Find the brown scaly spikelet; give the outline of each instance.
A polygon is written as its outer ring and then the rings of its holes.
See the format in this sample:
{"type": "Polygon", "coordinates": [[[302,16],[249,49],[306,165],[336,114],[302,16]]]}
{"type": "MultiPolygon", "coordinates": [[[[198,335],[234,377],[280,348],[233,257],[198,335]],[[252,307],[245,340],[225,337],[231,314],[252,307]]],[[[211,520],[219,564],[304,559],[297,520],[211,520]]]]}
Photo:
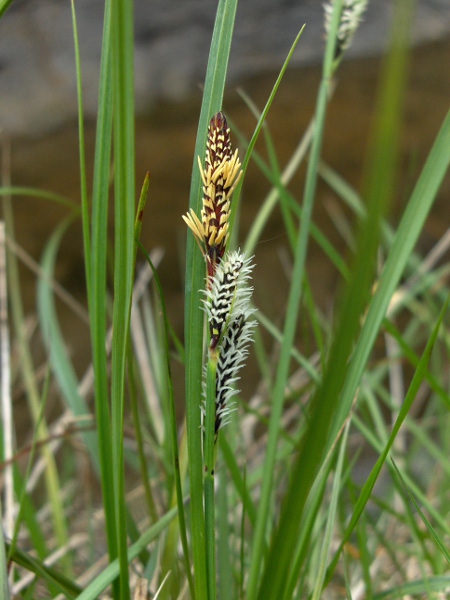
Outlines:
{"type": "Polygon", "coordinates": [[[192,209],[183,218],[195,236],[207,261],[208,274],[209,278],[214,274],[216,266],[220,261],[224,254],[229,235],[229,221],[231,196],[242,174],[238,151],[232,152],[228,125],[223,112],[219,112],[212,117],[209,125],[205,163],[204,168],[198,156],[198,161],[203,184],[203,200],[200,220],[192,209]]]}

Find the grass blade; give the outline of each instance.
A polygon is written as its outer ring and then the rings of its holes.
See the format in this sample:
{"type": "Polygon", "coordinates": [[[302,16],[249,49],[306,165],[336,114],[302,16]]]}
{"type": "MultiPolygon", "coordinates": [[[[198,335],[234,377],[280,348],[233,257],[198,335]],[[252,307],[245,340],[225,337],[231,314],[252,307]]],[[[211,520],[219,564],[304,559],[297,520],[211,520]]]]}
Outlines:
{"type": "Polygon", "coordinates": [[[175,479],[175,485],[179,524],[181,540],[186,566],[186,573],[191,594],[194,598],[194,584],[191,573],[189,550],[188,545],[183,493],[181,480],[180,467],[180,458],[178,440],[176,412],[174,399],[172,375],[171,374],[169,344],[169,324],[162,286],[157,272],[148,254],[143,250],[148,262],[151,267],[157,288],[162,309],[164,325],[164,347],[166,360],[167,378],[169,390],[170,424],[170,433],[172,448],[173,468],[175,479]]]}
{"type": "Polygon", "coordinates": [[[447,548],[444,540],[441,539],[434,528],[421,509],[411,490],[410,490],[402,476],[399,469],[395,463],[395,461],[391,458],[392,463],[395,470],[405,491],[406,491],[410,499],[431,536],[435,543],[446,560],[450,565],[450,553],[447,548]]]}
{"type": "MultiPolygon", "coordinates": [[[[77,86],[78,114],[78,129],[79,151],[80,169],[81,191],[81,202],[83,218],[82,217],[83,233],[83,239],[86,256],[91,256],[90,233],[89,204],[88,197],[85,150],[84,121],[84,116],[82,86],[81,63],[75,5],[74,0],[71,0],[71,6],[74,42],[76,70],[77,86]]],[[[88,289],[91,282],[91,277],[90,273],[91,263],[85,260],[86,278],[86,282],[88,289]]]]}
{"type": "Polygon", "coordinates": [[[114,172],[114,211],[115,227],[114,272],[113,336],[112,349],[111,410],[112,438],[112,453],[116,530],[120,568],[120,593],[115,595],[122,600],[128,600],[130,596],[128,571],[123,442],[124,399],[126,363],[134,268],[135,245],[134,234],[135,206],[135,158],[134,125],[134,70],[133,5],[131,0],[120,0],[112,4],[112,22],[114,94],[114,118],[113,122],[115,171],[114,172]]]}
{"type": "Polygon", "coordinates": [[[442,321],[447,310],[449,299],[444,305],[417,368],[403,403],[388,440],[384,448],[364,485],[355,507],[354,512],[347,527],[335,556],[329,568],[327,578],[329,580],[345,543],[347,542],[368,500],[380,473],[382,467],[385,462],[400,428],[409,412],[422,382],[426,376],[430,357],[436,341],[442,321]]]}
{"type": "MultiPolygon", "coordinates": [[[[269,426],[268,440],[262,480],[261,497],[258,509],[250,567],[247,594],[248,600],[252,600],[256,597],[257,589],[264,590],[264,585],[259,580],[259,574],[262,566],[269,520],[268,516],[271,499],[273,476],[280,424],[284,401],[284,391],[289,369],[291,349],[294,339],[308,244],[309,232],[317,178],[317,169],[321,148],[330,81],[334,38],[331,34],[328,38],[327,50],[322,80],[317,101],[315,117],[315,128],[305,186],[303,205],[303,215],[297,239],[292,277],[292,283],[290,288],[280,356],[274,388],[271,416],[269,426]]],[[[336,2],[335,12],[340,9],[340,3],[336,2]]],[[[264,593],[270,593],[267,589],[264,593]]]]}
{"type": "MultiPolygon", "coordinates": [[[[312,400],[311,415],[307,431],[299,445],[299,457],[294,467],[289,490],[285,497],[278,528],[272,540],[263,578],[259,587],[259,598],[270,597],[279,597],[284,589],[286,577],[291,571],[290,559],[297,543],[306,501],[327,450],[333,444],[345,420],[340,420],[338,428],[334,416],[338,407],[340,391],[344,385],[347,366],[359,330],[361,317],[366,306],[371,284],[380,234],[380,225],[391,187],[393,161],[384,164],[386,180],[381,191],[377,178],[370,175],[376,171],[378,165],[372,164],[368,179],[368,216],[360,232],[357,256],[350,280],[341,308],[334,337],[322,383],[312,400]]],[[[320,86],[316,111],[315,130],[305,186],[303,218],[300,227],[294,269],[279,370],[282,378],[276,382],[274,396],[278,414],[282,406],[284,389],[280,382],[287,380],[289,349],[285,344],[292,344],[297,314],[303,276],[312,206],[317,180],[322,136],[330,83],[329,79],[333,71],[334,35],[330,30],[324,63],[323,79],[320,86]],[[295,296],[297,304],[291,306],[291,296],[295,296]]],[[[399,122],[399,112],[404,84],[402,78],[395,78],[398,69],[403,67],[406,54],[406,46],[401,45],[396,47],[388,66],[386,83],[382,90],[381,98],[387,101],[381,105],[381,111],[388,110],[376,131],[375,156],[379,156],[385,149],[389,158],[396,147],[397,127],[392,130],[391,125],[399,122]]],[[[332,24],[337,27],[341,4],[334,2],[332,24]]],[[[269,439],[273,433],[275,446],[278,424],[270,422],[269,439]]],[[[272,479],[267,474],[273,466],[273,460],[266,466],[265,479],[272,479]]],[[[269,486],[263,489],[261,506],[270,490],[269,486]]],[[[301,563],[295,566],[300,569],[301,563]]]]}
{"type": "MultiPolygon", "coordinates": [[[[192,236],[188,234],[186,254],[185,303],[186,400],[186,413],[191,503],[191,521],[196,600],[206,600],[207,594],[206,559],[205,550],[205,525],[203,509],[203,470],[201,446],[201,433],[200,400],[202,396],[203,318],[201,307],[201,291],[204,287],[205,269],[204,260],[192,236]]],[[[220,110],[222,102],[237,4],[237,0],[220,0],[218,7],[210,51],[194,155],[189,206],[198,214],[201,202],[202,185],[197,163],[197,156],[203,156],[206,143],[207,128],[211,116],[220,110]]]]}
{"type": "Polygon", "coordinates": [[[113,484],[111,417],[109,404],[108,379],[108,361],[105,342],[106,338],[106,305],[107,285],[106,270],[108,241],[107,236],[109,192],[109,180],[111,153],[113,96],[112,91],[112,70],[111,61],[112,49],[111,26],[111,2],[106,0],[105,7],[101,59],[94,167],[92,202],[92,210],[91,255],[86,257],[91,263],[90,271],[91,279],[89,288],[90,292],[88,299],[91,325],[92,357],[94,370],[95,404],[103,505],[109,558],[113,561],[117,556],[117,546],[113,484]]]}
{"type": "Polygon", "coordinates": [[[426,162],[403,216],[385,265],[381,274],[377,289],[371,302],[365,322],[356,346],[342,395],[342,399],[332,431],[337,431],[345,418],[354,396],[380,327],[385,316],[390,301],[423,227],[439,188],[450,164],[450,111],[446,117],[426,162]]]}
{"type": "MultiPolygon", "coordinates": [[[[48,242],[42,258],[42,270],[43,274],[38,283],[38,310],[45,344],[49,353],[51,366],[66,403],[75,416],[81,417],[90,415],[90,411],[85,401],[78,392],[78,382],[75,371],[67,356],[67,352],[58,321],[54,299],[50,282],[52,281],[57,254],[62,237],[74,218],[70,218],[61,223],[48,242]]],[[[95,432],[84,432],[82,435],[94,466],[99,474],[98,445],[95,432]]]]}
{"type": "MultiPolygon", "coordinates": [[[[141,536],[139,540],[129,547],[127,555],[127,563],[132,561],[154,540],[166,529],[177,514],[177,509],[174,507],[163,516],[160,520],[141,536]]],[[[101,593],[119,576],[120,570],[119,562],[117,559],[109,564],[96,579],[91,582],[77,598],[77,600],[96,600],[101,593]]]]}

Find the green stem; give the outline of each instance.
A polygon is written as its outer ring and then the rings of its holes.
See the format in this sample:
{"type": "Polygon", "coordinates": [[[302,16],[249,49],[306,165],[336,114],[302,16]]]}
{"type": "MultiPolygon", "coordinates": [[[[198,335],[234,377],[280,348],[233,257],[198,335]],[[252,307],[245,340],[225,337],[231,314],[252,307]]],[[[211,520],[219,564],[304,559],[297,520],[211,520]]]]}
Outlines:
{"type": "Polygon", "coordinates": [[[205,425],[204,452],[205,474],[204,481],[205,517],[205,541],[208,596],[208,600],[215,600],[216,595],[215,590],[215,507],[214,480],[215,458],[215,432],[216,410],[216,376],[218,357],[218,353],[214,352],[210,354],[207,368],[206,409],[205,425]]]}
{"type": "Polygon", "coordinates": [[[176,413],[174,397],[173,384],[170,363],[169,338],[169,324],[165,302],[161,283],[157,272],[149,256],[143,247],[140,246],[152,270],[155,282],[157,288],[163,316],[164,330],[164,350],[167,381],[169,398],[170,422],[170,434],[172,451],[172,455],[178,513],[180,535],[186,566],[186,571],[191,597],[195,597],[195,592],[193,579],[190,570],[190,561],[184,505],[180,468],[180,455],[178,441],[176,413]]]}
{"type": "MultiPolygon", "coordinates": [[[[269,512],[272,501],[273,476],[276,459],[280,426],[284,403],[285,387],[289,371],[291,353],[295,336],[299,308],[305,271],[305,266],[317,181],[318,165],[321,151],[325,119],[328,101],[333,62],[332,58],[334,53],[333,35],[328,40],[323,70],[323,74],[318,94],[315,116],[315,125],[305,185],[303,203],[303,212],[295,250],[295,260],[292,275],[292,283],[289,294],[286,320],[284,326],[283,339],[273,395],[272,407],[260,500],[256,522],[253,547],[248,578],[247,599],[252,600],[256,597],[258,588],[262,591],[260,585],[260,573],[267,544],[268,524],[270,520],[269,512]]],[[[336,31],[342,2],[338,0],[335,5],[333,16],[333,26],[336,31]]]]}
{"type": "MultiPolygon", "coordinates": [[[[186,256],[185,314],[186,398],[186,420],[189,466],[192,549],[195,579],[195,600],[206,600],[205,524],[204,519],[203,468],[201,446],[201,424],[199,400],[202,396],[203,326],[204,314],[201,308],[202,302],[201,290],[204,286],[205,268],[204,261],[192,236],[188,234],[186,256]]],[[[229,54],[237,4],[237,0],[219,0],[208,64],[194,157],[189,206],[199,213],[202,195],[202,185],[196,157],[204,155],[208,124],[212,115],[221,109],[229,54]]]]}

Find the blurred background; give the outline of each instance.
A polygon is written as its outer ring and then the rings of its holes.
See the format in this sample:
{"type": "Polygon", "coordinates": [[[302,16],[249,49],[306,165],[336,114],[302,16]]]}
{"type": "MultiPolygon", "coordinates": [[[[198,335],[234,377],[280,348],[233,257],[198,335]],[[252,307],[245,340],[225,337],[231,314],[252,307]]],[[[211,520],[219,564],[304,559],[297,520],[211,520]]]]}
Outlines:
{"type": "MultiPolygon", "coordinates": [[[[148,170],[151,174],[151,184],[141,240],[149,251],[159,246],[164,252],[160,270],[171,319],[178,334],[182,335],[185,226],[180,216],[187,210],[190,178],[203,81],[217,3],[210,0],[136,0],[136,166],[137,188],[148,170]]],[[[78,201],[80,195],[74,54],[69,0],[15,0],[0,22],[0,121],[3,182],[49,190],[78,201]]],[[[232,126],[232,143],[238,146],[238,130],[249,140],[256,122],[239,93],[240,88],[262,109],[292,42],[304,23],[306,27],[267,120],[282,170],[302,138],[314,111],[324,44],[322,1],[316,0],[245,0],[238,6],[224,110],[232,126]]],[[[450,3],[446,0],[422,0],[417,3],[411,42],[412,46],[396,204],[391,214],[394,224],[414,184],[450,103],[450,3]]],[[[393,2],[386,0],[373,0],[352,46],[339,70],[328,116],[323,153],[326,161],[358,190],[361,180],[382,57],[388,44],[393,2]]],[[[275,211],[263,239],[256,248],[255,301],[271,317],[283,306],[289,278],[288,245],[279,211],[275,211]]],[[[92,171],[103,5],[102,0],[77,0],[76,7],[81,47],[88,173],[92,171]]],[[[26,253],[38,261],[49,236],[68,211],[44,200],[23,196],[13,198],[17,241],[26,253]]],[[[80,223],[75,223],[63,242],[56,274],[59,282],[85,304],[84,263],[80,223]]],[[[345,210],[325,185],[320,185],[313,219],[339,248],[344,245],[345,210]]],[[[255,164],[251,164],[244,183],[240,219],[240,244],[270,188],[255,164]]],[[[312,243],[308,266],[315,299],[326,310],[330,307],[338,276],[312,243]]],[[[80,369],[87,367],[90,343],[87,330],[65,306],[59,307],[67,342],[80,369]]],[[[447,231],[450,182],[447,177],[421,243],[428,249],[447,231]]],[[[22,277],[26,309],[32,313],[35,306],[35,275],[23,264],[22,277]]],[[[301,203],[304,164],[288,186],[301,203]]],[[[265,154],[264,144],[258,143],[257,150],[265,154]]]]}

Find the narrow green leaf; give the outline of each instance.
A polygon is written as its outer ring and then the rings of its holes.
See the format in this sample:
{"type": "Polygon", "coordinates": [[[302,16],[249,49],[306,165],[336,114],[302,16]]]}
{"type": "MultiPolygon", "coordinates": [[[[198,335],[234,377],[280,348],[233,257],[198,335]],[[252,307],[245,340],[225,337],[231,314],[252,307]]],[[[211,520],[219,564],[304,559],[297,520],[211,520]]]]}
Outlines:
{"type": "Polygon", "coordinates": [[[402,476],[400,471],[392,457],[391,456],[391,461],[404,489],[407,493],[410,499],[431,536],[437,546],[447,562],[450,564],[450,553],[447,548],[445,540],[441,539],[437,532],[425,515],[421,509],[411,490],[410,490],[402,476]]]}
{"type": "MultiPolygon", "coordinates": [[[[165,530],[177,514],[177,509],[174,507],[162,517],[159,521],[143,534],[139,540],[129,547],[127,555],[127,563],[131,563],[141,552],[165,530]]],[[[119,561],[116,559],[109,564],[85,589],[77,598],[77,600],[96,600],[101,593],[119,576],[120,570],[119,561]]]]}
{"type": "MultiPolygon", "coordinates": [[[[246,153],[242,162],[242,170],[244,175],[236,187],[233,204],[231,209],[230,228],[232,232],[234,221],[236,217],[238,204],[242,186],[245,178],[245,173],[251,158],[253,150],[275,96],[281,83],[283,77],[289,64],[295,49],[301,37],[305,26],[303,26],[298,33],[291,47],[269,96],[269,97],[259,119],[247,148],[246,153]]],[[[245,250],[249,255],[249,245],[247,241],[247,245],[245,250]]]]}
{"type": "Polygon", "coordinates": [[[450,111],[445,119],[430,153],[402,218],[367,314],[361,333],[354,351],[352,360],[342,394],[342,398],[333,428],[334,433],[340,428],[351,405],[368,359],[393,294],[397,286],[435,199],[439,188],[450,163],[450,111]]]}
{"type": "MultiPolygon", "coordinates": [[[[67,229],[71,224],[74,218],[69,218],[62,222],[50,238],[45,249],[41,263],[43,276],[39,279],[37,301],[44,342],[49,353],[51,366],[66,403],[76,417],[90,417],[91,413],[85,401],[78,392],[78,382],[75,370],[68,357],[64,341],[59,325],[51,283],[53,279],[55,263],[61,240],[67,229]]],[[[82,436],[94,466],[99,473],[98,446],[95,432],[84,432],[82,436]]]]}
{"type": "Polygon", "coordinates": [[[408,582],[385,591],[373,595],[373,600],[396,600],[410,596],[423,597],[427,597],[430,592],[434,592],[446,594],[450,586],[450,576],[430,576],[429,578],[408,582]]]}
{"type": "MultiPolygon", "coordinates": [[[[165,361],[169,395],[170,423],[170,433],[172,449],[173,468],[175,479],[175,485],[179,524],[182,545],[186,567],[186,573],[190,590],[191,596],[194,597],[194,584],[191,572],[191,568],[187,534],[185,511],[180,469],[180,461],[178,439],[178,433],[175,402],[172,377],[170,363],[169,338],[169,323],[165,301],[162,286],[157,272],[148,253],[141,247],[151,268],[156,284],[163,314],[164,330],[164,339],[165,361]]],[[[138,209],[138,216],[140,212],[138,209]]]]}
{"type": "MultiPolygon", "coordinates": [[[[5,600],[10,600],[9,586],[8,579],[7,560],[7,556],[5,550],[5,542],[3,532],[3,527],[0,527],[0,596],[5,600]]],[[[3,514],[1,503],[1,498],[0,501],[0,514],[3,514]]]]}
{"type": "Polygon", "coordinates": [[[113,104],[111,59],[112,51],[111,26],[111,1],[107,0],[105,4],[100,70],[99,93],[97,120],[92,200],[91,237],[91,255],[85,258],[91,261],[90,274],[91,272],[90,293],[88,300],[91,325],[92,357],[94,370],[95,406],[101,478],[103,507],[105,512],[105,529],[107,537],[108,552],[110,560],[117,558],[117,544],[113,487],[112,441],[108,386],[108,361],[106,349],[106,300],[107,290],[106,267],[109,190],[109,181],[112,133],[112,114],[113,104]]]}
{"type": "Polygon", "coordinates": [[[111,398],[112,453],[116,530],[120,568],[120,592],[115,590],[116,600],[128,600],[130,595],[127,551],[127,540],[123,442],[125,375],[133,280],[135,248],[134,231],[135,209],[135,151],[134,128],[134,71],[133,4],[131,0],[119,0],[112,3],[112,28],[113,50],[112,60],[114,81],[114,117],[113,121],[115,166],[114,175],[114,225],[115,235],[114,258],[114,287],[111,398]]]}
{"type": "MultiPolygon", "coordinates": [[[[393,164],[385,165],[386,181],[381,188],[375,176],[376,168],[375,162],[369,170],[367,190],[368,215],[360,231],[356,258],[350,281],[338,314],[338,320],[323,380],[311,403],[311,415],[307,430],[299,445],[298,458],[293,468],[290,486],[284,500],[278,527],[273,537],[262,580],[259,585],[259,600],[268,597],[279,597],[285,588],[286,577],[295,578],[290,560],[299,536],[305,504],[327,450],[332,446],[344,422],[342,418],[337,429],[335,415],[340,402],[340,392],[344,384],[346,373],[370,290],[380,235],[380,225],[392,186],[389,168],[393,170],[393,164]]],[[[322,138],[331,74],[334,67],[333,59],[335,35],[332,27],[337,27],[342,3],[334,2],[333,11],[325,56],[323,76],[319,91],[315,121],[315,129],[305,186],[303,219],[301,223],[291,288],[291,296],[297,284],[297,305],[291,306],[289,298],[286,326],[291,318],[290,309],[296,320],[300,286],[303,276],[312,206],[316,187],[322,138]]],[[[403,62],[397,57],[406,54],[406,47],[402,46],[392,53],[392,63],[388,62],[387,83],[381,89],[382,109],[388,110],[376,131],[375,157],[382,155],[382,149],[389,144],[388,155],[393,157],[391,146],[395,149],[397,141],[397,129],[388,128],[399,121],[400,101],[403,89],[403,80],[396,81],[393,75],[403,62]],[[391,99],[391,103],[384,103],[385,96],[391,99]]],[[[291,321],[289,330],[285,325],[285,339],[282,347],[279,370],[283,369],[283,382],[287,379],[289,350],[284,344],[292,344],[296,321],[291,321]]],[[[270,494],[270,486],[264,488],[273,466],[273,460],[265,469],[260,506],[268,507],[263,494],[270,494]]],[[[285,388],[277,378],[274,394],[274,402],[279,413],[285,388]]],[[[271,441],[271,433],[277,434],[278,424],[269,429],[269,445],[271,441]]],[[[261,547],[261,532],[256,540],[261,547]]],[[[302,564],[296,564],[298,570],[302,564]]]]}
{"type": "Polygon", "coordinates": [[[204,440],[205,448],[204,452],[205,472],[204,490],[205,502],[205,536],[208,600],[215,600],[216,596],[216,563],[215,542],[216,538],[215,531],[215,433],[216,411],[216,390],[217,354],[209,357],[207,368],[206,386],[205,427],[204,440]]]}
{"type": "Polygon", "coordinates": [[[79,210],[79,207],[77,203],[64,196],[45,190],[35,188],[20,186],[2,186],[0,189],[0,196],[25,196],[48,200],[55,203],[73,210],[79,210]]]}
{"type": "Polygon", "coordinates": [[[315,582],[314,588],[311,600],[320,600],[322,594],[326,571],[326,564],[332,543],[333,533],[335,525],[336,514],[338,506],[338,500],[341,489],[341,480],[350,422],[348,421],[343,435],[340,441],[340,448],[334,478],[329,506],[327,509],[327,521],[321,549],[317,572],[313,578],[315,582]]]}
{"type": "Polygon", "coordinates": [[[2,18],[9,7],[12,4],[13,0],[0,0],[0,19],[2,18]]]}
{"type": "MultiPolygon", "coordinates": [[[[60,573],[55,569],[46,565],[40,560],[30,555],[19,548],[15,548],[11,554],[10,559],[14,562],[40,577],[48,584],[50,588],[57,590],[67,598],[78,598],[83,590],[71,580],[60,573]]],[[[4,548],[9,553],[10,549],[10,545],[7,541],[4,548]]]]}
{"type": "Polygon", "coordinates": [[[439,332],[440,327],[449,303],[448,298],[442,309],[423,354],[418,365],[405,398],[388,440],[384,448],[364,485],[349,523],[344,534],[338,550],[329,568],[328,580],[330,579],[344,545],[348,540],[365,507],[383,466],[390,451],[401,426],[410,410],[421,384],[426,376],[429,360],[439,332]]]}
{"type": "MultiPolygon", "coordinates": [[[[195,600],[206,600],[207,590],[205,543],[205,527],[203,507],[203,470],[201,444],[201,426],[200,403],[202,396],[203,319],[203,312],[201,308],[201,291],[204,287],[205,275],[205,267],[204,260],[192,236],[188,233],[186,255],[185,300],[186,403],[186,413],[191,503],[191,518],[195,584],[195,600]]],[[[198,214],[201,202],[202,185],[197,162],[197,156],[203,156],[206,143],[207,130],[210,118],[221,108],[237,4],[237,0],[219,0],[207,69],[204,91],[194,155],[189,206],[198,214]]]]}
{"type": "MultiPolygon", "coordinates": [[[[315,128],[305,186],[303,202],[303,217],[301,221],[295,249],[292,282],[289,293],[286,319],[284,324],[283,339],[274,388],[266,454],[265,458],[260,501],[258,509],[248,580],[247,596],[248,600],[254,600],[258,588],[260,596],[272,592],[265,588],[267,581],[261,581],[259,575],[263,565],[263,558],[266,546],[266,536],[271,527],[272,522],[269,517],[269,511],[272,495],[273,477],[281,419],[284,403],[284,392],[289,370],[291,350],[295,335],[303,281],[317,178],[317,168],[321,149],[330,82],[328,72],[324,70],[323,78],[320,86],[315,113],[315,128]]],[[[268,577],[273,565],[266,564],[268,577]]],[[[329,48],[331,36],[328,38],[327,57],[330,52],[329,48]]],[[[335,11],[339,9],[339,2],[337,2],[335,11]]],[[[278,565],[284,569],[286,565],[278,565]]]]}

